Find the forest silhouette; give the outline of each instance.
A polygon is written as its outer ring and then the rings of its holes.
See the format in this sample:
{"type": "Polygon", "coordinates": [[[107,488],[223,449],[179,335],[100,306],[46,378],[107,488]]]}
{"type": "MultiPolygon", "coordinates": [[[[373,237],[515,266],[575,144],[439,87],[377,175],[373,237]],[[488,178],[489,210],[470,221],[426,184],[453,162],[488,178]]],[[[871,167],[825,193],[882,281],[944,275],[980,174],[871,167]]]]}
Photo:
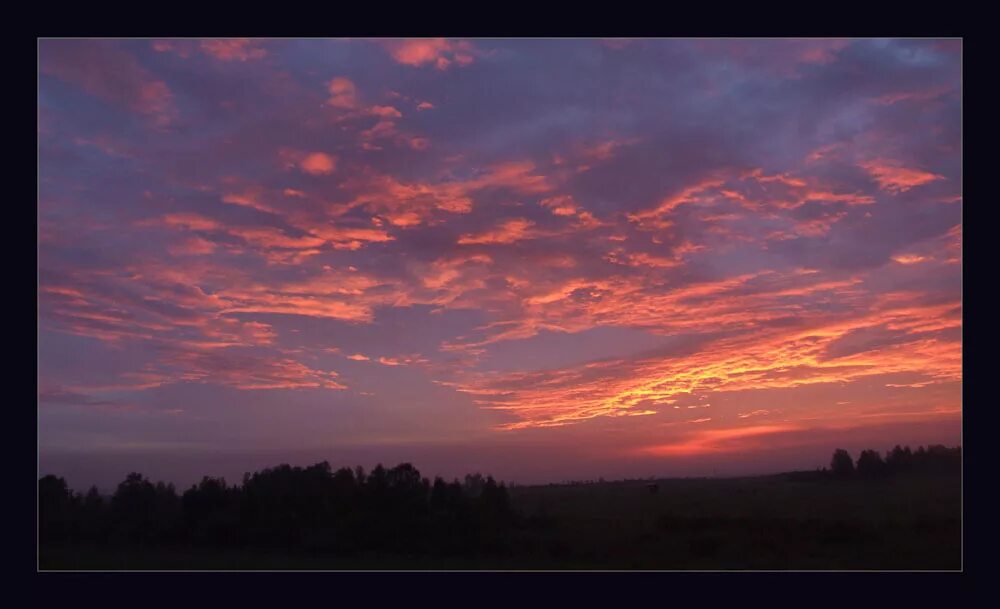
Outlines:
{"type": "MultiPolygon", "coordinates": [[[[960,515],[916,515],[909,520],[889,512],[881,529],[855,514],[835,512],[818,519],[792,505],[768,515],[753,507],[724,516],[678,509],[687,493],[697,502],[757,502],[766,508],[769,493],[786,493],[781,486],[741,486],[718,479],[705,491],[687,491],[677,483],[656,484],[657,496],[642,498],[654,485],[628,486],[625,482],[518,487],[515,491],[525,496],[518,509],[506,484],[476,473],[449,482],[439,477],[431,481],[409,463],[365,471],[360,467],[333,470],[327,461],[306,467],[281,465],[245,475],[240,485],[207,476],[179,494],[172,484],[150,481],[139,473],[129,473],[108,499],[92,486],[84,495],[71,490],[63,478],[47,474],[38,482],[38,520],[40,563],[59,566],[61,553],[72,547],[74,556],[109,548],[182,551],[222,550],[243,552],[274,551],[329,558],[349,566],[353,559],[385,556],[451,560],[453,565],[484,557],[501,557],[511,565],[575,566],[594,564],[627,568],[653,564],[668,551],[658,537],[689,540],[665,558],[668,564],[728,566],[721,550],[728,542],[736,553],[744,535],[759,535],[751,543],[786,545],[773,552],[788,562],[782,568],[800,568],[795,553],[813,551],[796,545],[812,539],[820,550],[843,554],[849,563],[854,550],[870,553],[875,542],[891,546],[895,535],[923,535],[936,539],[952,533],[960,515]],[[628,509],[655,528],[628,529],[628,509]],[[582,516],[603,500],[608,506],[595,516],[582,516]],[[559,486],[592,488],[583,494],[557,490],[559,486]],[[618,537],[595,526],[621,531],[618,537]],[[625,541],[635,532],[632,551],[625,541]],[[615,493],[627,499],[604,500],[615,493]],[[755,527],[765,533],[747,532],[755,527]]],[[[856,462],[846,450],[836,449],[827,468],[781,474],[782,484],[807,483],[807,489],[787,491],[801,496],[840,495],[937,491],[937,482],[891,486],[893,480],[955,479],[961,472],[961,449],[934,445],[913,450],[897,446],[883,456],[873,449],[861,452],[856,462]]]]}

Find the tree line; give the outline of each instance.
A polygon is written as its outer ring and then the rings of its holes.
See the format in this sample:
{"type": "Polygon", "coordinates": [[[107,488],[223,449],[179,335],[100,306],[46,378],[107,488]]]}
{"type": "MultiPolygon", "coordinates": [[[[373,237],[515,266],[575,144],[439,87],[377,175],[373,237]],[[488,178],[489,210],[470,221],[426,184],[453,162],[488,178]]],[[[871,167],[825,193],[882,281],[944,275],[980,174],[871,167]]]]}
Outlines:
{"type": "Polygon", "coordinates": [[[332,470],[327,461],[306,467],[280,466],[245,475],[242,484],[229,485],[224,478],[206,477],[180,494],[172,484],[153,483],[139,473],[130,473],[117,487],[109,502],[92,486],[85,495],[72,492],[64,479],[49,474],[39,480],[39,543],[71,543],[177,545],[276,548],[339,552],[458,553],[488,550],[500,543],[504,533],[514,522],[506,485],[477,473],[449,483],[437,476],[432,483],[408,462],[389,469],[379,465],[368,474],[361,467],[332,470]]]}
{"type": "MultiPolygon", "coordinates": [[[[546,516],[520,516],[511,507],[507,485],[477,473],[448,482],[438,476],[431,482],[408,462],[389,469],[379,465],[367,474],[362,467],[333,470],[327,461],[303,468],[286,464],[245,475],[240,485],[207,476],[180,494],[172,484],[151,481],[139,473],[129,473],[108,500],[93,486],[84,494],[73,492],[63,478],[48,474],[38,481],[39,543],[43,545],[73,544],[253,548],[270,548],[354,555],[361,553],[428,555],[463,555],[504,553],[517,546],[518,539],[536,528],[555,526],[546,516]]],[[[882,455],[873,450],[862,451],[856,461],[845,449],[834,450],[829,469],[786,474],[792,480],[882,479],[905,473],[957,472],[961,467],[961,448],[935,445],[913,449],[897,446],[882,455]]]]}
{"type": "Polygon", "coordinates": [[[921,446],[914,452],[909,446],[903,447],[896,445],[893,449],[886,451],[884,459],[876,450],[863,450],[855,461],[845,449],[836,449],[832,456],[828,473],[839,478],[857,477],[868,478],[880,478],[902,473],[917,471],[923,472],[946,471],[953,471],[961,468],[961,447],[950,448],[942,445],[921,446]]]}

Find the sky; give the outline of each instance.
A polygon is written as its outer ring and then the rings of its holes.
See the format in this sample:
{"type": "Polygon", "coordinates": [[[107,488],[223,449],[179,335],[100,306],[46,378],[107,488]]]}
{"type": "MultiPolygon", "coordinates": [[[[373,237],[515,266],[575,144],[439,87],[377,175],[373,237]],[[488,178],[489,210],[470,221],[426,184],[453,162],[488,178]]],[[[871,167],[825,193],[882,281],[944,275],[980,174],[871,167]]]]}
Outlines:
{"type": "Polygon", "coordinates": [[[38,41],[38,435],[40,472],[65,475],[71,486],[113,488],[130,470],[186,485],[208,473],[237,481],[245,472],[280,463],[372,466],[410,461],[426,475],[458,476],[476,469],[516,483],[605,478],[750,474],[823,466],[834,450],[961,442],[962,270],[961,40],[920,39],[43,39],[38,41]]]}

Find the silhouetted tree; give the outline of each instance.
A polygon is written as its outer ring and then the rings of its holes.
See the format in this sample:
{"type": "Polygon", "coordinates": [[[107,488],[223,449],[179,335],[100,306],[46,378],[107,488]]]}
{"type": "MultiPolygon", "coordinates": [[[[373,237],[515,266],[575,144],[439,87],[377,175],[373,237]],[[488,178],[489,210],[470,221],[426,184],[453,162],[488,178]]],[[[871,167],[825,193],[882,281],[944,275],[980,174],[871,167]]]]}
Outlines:
{"type": "Polygon", "coordinates": [[[68,488],[65,479],[52,475],[47,475],[40,479],[38,484],[39,492],[39,538],[45,542],[63,541],[69,539],[75,531],[75,498],[68,488]]]}
{"type": "Polygon", "coordinates": [[[848,477],[854,473],[854,463],[849,453],[843,449],[836,449],[832,456],[830,468],[833,474],[838,477],[848,477]]]}
{"type": "Polygon", "coordinates": [[[193,486],[182,495],[182,504],[184,525],[190,539],[200,543],[226,544],[235,541],[239,535],[240,515],[239,506],[240,494],[237,489],[231,489],[223,478],[214,478],[205,476],[199,484],[193,486]]]}
{"type": "Polygon", "coordinates": [[[107,506],[105,500],[100,494],[96,486],[91,486],[82,501],[80,516],[80,533],[82,538],[92,541],[101,539],[106,532],[107,524],[107,506]]]}
{"type": "Polygon", "coordinates": [[[896,445],[891,451],[887,452],[885,461],[887,470],[892,473],[902,472],[911,470],[913,466],[913,454],[909,446],[903,447],[896,445]]]}
{"type": "Polygon", "coordinates": [[[454,515],[459,513],[463,508],[463,492],[462,485],[456,480],[451,483],[446,483],[442,478],[436,477],[431,492],[430,501],[431,511],[437,514],[454,515]]]}
{"type": "Polygon", "coordinates": [[[478,498],[482,491],[485,481],[482,475],[478,472],[473,474],[467,474],[464,479],[463,489],[466,494],[472,498],[478,498]]]}
{"type": "Polygon", "coordinates": [[[181,503],[172,484],[165,484],[160,482],[155,485],[140,474],[134,472],[129,474],[123,482],[119,484],[111,501],[110,512],[113,534],[119,539],[143,543],[172,538],[179,530],[181,514],[181,503]]]}
{"type": "MultiPolygon", "coordinates": [[[[193,544],[224,547],[272,547],[286,550],[405,555],[467,555],[503,553],[526,541],[525,532],[556,529],[560,516],[549,516],[543,503],[532,518],[522,518],[512,509],[507,485],[479,472],[448,482],[438,476],[432,483],[408,462],[388,469],[379,463],[368,475],[361,467],[333,470],[327,461],[301,468],[284,464],[243,475],[242,484],[230,485],[222,478],[204,477],[179,497],[171,484],[152,482],[138,473],[130,473],[117,487],[109,503],[93,486],[84,496],[74,494],[62,478],[47,475],[39,480],[39,536],[42,544],[84,541],[105,544],[193,544]]],[[[856,465],[845,449],[836,450],[829,466],[836,476],[850,476],[856,468],[860,477],[895,472],[912,466],[912,471],[952,471],[961,465],[961,449],[934,445],[914,451],[896,446],[883,461],[876,451],[862,451],[856,465]]],[[[807,480],[826,477],[825,470],[789,478],[807,480]]]]}
{"type": "Polygon", "coordinates": [[[857,471],[859,475],[868,478],[874,478],[882,476],[885,472],[885,465],[879,453],[874,450],[865,450],[861,452],[857,461],[857,471]]]}
{"type": "Polygon", "coordinates": [[[939,444],[927,446],[926,450],[921,446],[914,455],[914,466],[925,471],[940,472],[959,469],[961,468],[961,447],[949,448],[939,444]]]}
{"type": "Polygon", "coordinates": [[[503,484],[497,484],[492,476],[487,476],[478,501],[480,511],[491,525],[503,525],[508,523],[511,515],[507,490],[503,484]]]}

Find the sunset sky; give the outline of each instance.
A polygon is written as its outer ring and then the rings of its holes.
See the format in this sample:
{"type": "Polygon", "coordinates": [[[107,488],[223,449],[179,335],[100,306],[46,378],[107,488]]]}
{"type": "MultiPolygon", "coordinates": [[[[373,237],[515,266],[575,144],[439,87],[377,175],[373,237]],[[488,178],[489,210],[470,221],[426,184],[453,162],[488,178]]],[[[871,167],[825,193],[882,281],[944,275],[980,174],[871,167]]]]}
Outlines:
{"type": "Polygon", "coordinates": [[[579,478],[760,473],[825,465],[835,447],[885,449],[897,444],[960,443],[962,412],[962,49],[961,40],[597,40],[388,40],[45,40],[38,42],[38,429],[40,472],[64,475],[72,486],[112,488],[130,470],[185,485],[205,473],[237,480],[246,471],[283,462],[373,466],[411,460],[425,475],[458,475],[478,469],[521,484],[579,478]]]}

